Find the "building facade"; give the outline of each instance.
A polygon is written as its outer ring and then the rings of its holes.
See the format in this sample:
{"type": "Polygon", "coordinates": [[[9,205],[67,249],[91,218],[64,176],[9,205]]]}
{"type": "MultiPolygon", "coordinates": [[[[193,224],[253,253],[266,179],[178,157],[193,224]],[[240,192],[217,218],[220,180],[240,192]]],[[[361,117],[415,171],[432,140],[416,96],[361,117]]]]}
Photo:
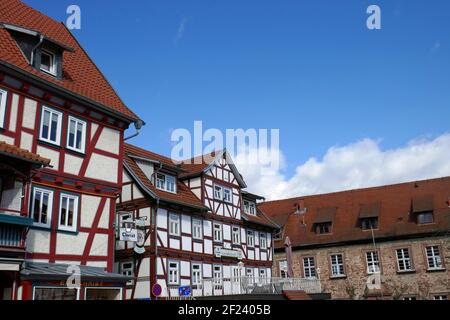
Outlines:
{"type": "Polygon", "coordinates": [[[258,207],[282,227],[282,232],[277,235],[273,273],[287,278],[287,263],[284,242],[288,236],[292,244],[292,264],[295,277],[306,278],[320,278],[323,292],[331,293],[332,299],[448,299],[450,294],[450,273],[448,269],[450,257],[450,177],[437,179],[313,196],[309,196],[264,203],[258,207]]]}
{"type": "Polygon", "coordinates": [[[277,227],[266,216],[257,210],[257,200],[261,198],[241,190],[247,186],[225,150],[211,155],[206,162],[202,156],[176,165],[171,159],[130,145],[125,145],[125,153],[123,191],[117,203],[118,225],[122,225],[128,221],[142,220],[145,230],[145,239],[139,243],[118,240],[116,246],[117,268],[122,274],[132,276],[135,280],[128,282],[127,299],[146,299],[150,298],[153,285],[157,283],[162,287],[161,297],[170,298],[179,296],[179,288],[185,286],[192,288],[192,296],[205,296],[239,294],[239,287],[234,279],[247,277],[255,282],[262,278],[271,278],[273,254],[272,235],[277,227]]]}
{"type": "MultiPolygon", "coordinates": [[[[66,27],[17,0],[3,0],[0,4],[0,143],[22,150],[18,154],[30,154],[27,158],[47,159],[43,168],[26,174],[27,182],[21,186],[17,181],[12,190],[22,190],[20,209],[0,211],[0,222],[8,221],[8,228],[0,223],[0,240],[5,241],[12,229],[26,223],[16,217],[28,217],[28,223],[20,241],[10,242],[9,250],[23,250],[19,275],[13,289],[7,279],[2,280],[0,287],[4,289],[0,297],[19,299],[121,299],[124,293],[123,287],[128,278],[113,273],[115,204],[117,195],[121,193],[124,132],[133,122],[139,127],[142,123],[136,115],[124,105],[111,86],[66,27]],[[81,282],[76,283],[76,288],[69,290],[65,283],[70,275],[76,275],[81,282]]],[[[2,199],[13,195],[8,182],[2,179],[2,199]]],[[[0,272],[11,267],[0,264],[0,272]]],[[[9,163],[3,159],[0,165],[5,166],[9,163]]]]}

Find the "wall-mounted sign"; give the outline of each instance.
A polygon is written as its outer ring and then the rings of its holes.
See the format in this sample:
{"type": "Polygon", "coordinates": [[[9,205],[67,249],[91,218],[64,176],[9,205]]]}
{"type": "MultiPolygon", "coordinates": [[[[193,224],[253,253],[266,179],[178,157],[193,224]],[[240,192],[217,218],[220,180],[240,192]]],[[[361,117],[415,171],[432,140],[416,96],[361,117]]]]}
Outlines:
{"type": "Polygon", "coordinates": [[[179,290],[179,296],[182,297],[187,297],[191,296],[192,291],[190,286],[180,286],[178,292],[179,290]]]}
{"type": "Polygon", "coordinates": [[[136,224],[137,238],[134,249],[135,252],[139,254],[143,254],[145,251],[145,240],[146,234],[145,225],[145,221],[140,219],[139,219],[135,221],[136,224]]]}
{"type": "Polygon", "coordinates": [[[121,227],[119,230],[119,238],[121,241],[125,241],[136,242],[138,233],[137,234],[136,226],[135,222],[126,221],[128,222],[123,222],[121,227]]]}
{"type": "Polygon", "coordinates": [[[219,258],[224,257],[237,258],[235,259],[242,260],[243,258],[243,256],[241,251],[239,250],[227,249],[219,247],[215,247],[214,252],[215,256],[219,258]]]}

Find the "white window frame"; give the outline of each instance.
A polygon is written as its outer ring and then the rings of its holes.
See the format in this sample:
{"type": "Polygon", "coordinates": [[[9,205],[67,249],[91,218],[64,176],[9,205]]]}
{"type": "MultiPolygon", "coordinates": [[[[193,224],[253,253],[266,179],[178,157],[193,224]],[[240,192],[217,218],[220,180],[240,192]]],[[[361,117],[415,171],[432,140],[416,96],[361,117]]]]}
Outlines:
{"type": "Polygon", "coordinates": [[[33,220],[33,225],[39,227],[43,227],[48,228],[51,226],[51,222],[53,213],[53,200],[54,194],[52,190],[45,189],[37,187],[33,187],[33,193],[31,209],[31,213],[30,215],[33,220]],[[39,217],[39,221],[41,221],[42,209],[42,205],[44,193],[48,194],[48,199],[49,199],[48,203],[47,212],[47,222],[48,223],[44,224],[40,222],[35,222],[34,219],[34,215],[36,191],[41,192],[40,204],[39,217]]]}
{"type": "Polygon", "coordinates": [[[213,196],[215,200],[223,200],[223,187],[219,185],[215,184],[213,186],[213,196]],[[220,188],[220,192],[219,190],[220,188]]]}
{"type": "Polygon", "coordinates": [[[157,174],[156,172],[156,181],[155,185],[157,189],[171,193],[176,194],[177,192],[177,179],[175,176],[163,173],[158,172],[157,174]],[[173,179],[173,190],[169,189],[169,179],[173,179]],[[158,174],[159,175],[164,177],[164,180],[158,178],[158,174]],[[163,185],[161,185],[159,181],[163,181],[163,185]]]}
{"type": "Polygon", "coordinates": [[[344,277],[345,275],[344,255],[342,254],[331,254],[330,257],[331,277],[333,278],[344,277]],[[339,256],[341,260],[341,262],[339,262],[339,261],[339,256]]]}
{"type": "Polygon", "coordinates": [[[259,271],[259,278],[262,279],[267,279],[267,270],[264,268],[260,268],[259,271]]]}
{"type": "Polygon", "coordinates": [[[373,274],[380,273],[380,271],[381,273],[379,252],[377,251],[366,251],[365,253],[367,272],[369,274],[373,274]]]}
{"type": "Polygon", "coordinates": [[[279,266],[280,278],[284,279],[287,278],[288,278],[288,265],[287,260],[282,260],[280,261],[279,262],[279,266]]]}
{"type": "Polygon", "coordinates": [[[448,300],[448,295],[444,294],[437,294],[433,295],[433,300],[437,300],[444,301],[448,300]]]}
{"type": "MultiPolygon", "coordinates": [[[[134,272],[134,262],[132,261],[124,261],[120,263],[120,272],[122,275],[129,276],[134,278],[135,277],[134,272]],[[129,267],[125,268],[124,265],[126,264],[131,264],[131,267],[129,267]]],[[[126,285],[129,286],[133,285],[134,283],[134,279],[127,281],[126,285]]]]}
{"type": "Polygon", "coordinates": [[[223,242],[223,228],[221,223],[213,223],[213,238],[214,242],[223,242]],[[218,227],[220,228],[215,228],[218,227]]]}
{"type": "Polygon", "coordinates": [[[168,285],[179,285],[180,283],[180,262],[178,261],[168,261],[168,271],[167,273],[168,279],[167,281],[168,285]],[[176,266],[175,269],[172,265],[172,264],[176,266]]]}
{"type": "Polygon", "coordinates": [[[181,217],[179,214],[173,213],[169,213],[169,235],[174,236],[180,236],[181,234],[181,217]]]}
{"type": "Polygon", "coordinates": [[[411,250],[408,248],[398,248],[400,249],[396,249],[397,267],[399,272],[407,272],[414,271],[414,268],[412,262],[411,254],[411,250]],[[402,261],[404,268],[401,268],[400,264],[402,261]],[[407,263],[409,266],[409,268],[406,268],[407,263]],[[401,253],[401,255],[399,258],[399,253],[401,253]],[[407,258],[406,256],[405,252],[406,254],[407,252],[407,258]]]}
{"type": "Polygon", "coordinates": [[[6,108],[8,95],[8,91],[4,90],[0,88],[0,128],[4,128],[5,122],[6,108]]]}
{"type": "Polygon", "coordinates": [[[236,245],[240,245],[241,243],[241,228],[238,226],[232,226],[232,244],[236,245]]]}
{"type": "Polygon", "coordinates": [[[254,202],[246,200],[244,200],[244,209],[245,213],[252,215],[256,215],[256,204],[254,202]]]}
{"type": "Polygon", "coordinates": [[[303,264],[304,278],[311,279],[316,279],[317,277],[317,272],[315,258],[313,257],[304,257],[302,263],[303,261],[303,264]],[[314,276],[313,274],[314,272],[314,276]]]}
{"type": "Polygon", "coordinates": [[[191,265],[191,274],[192,272],[191,280],[191,284],[193,287],[197,287],[202,285],[203,278],[202,263],[192,262],[191,265]],[[198,270],[194,270],[194,267],[198,267],[198,270]]]}
{"type": "Polygon", "coordinates": [[[259,239],[260,249],[266,250],[268,248],[267,243],[267,234],[264,232],[260,232],[259,239]]]}
{"type": "Polygon", "coordinates": [[[39,140],[51,144],[60,146],[61,142],[61,137],[62,123],[63,113],[52,108],[46,106],[42,106],[40,125],[39,140]],[[57,122],[56,135],[56,141],[54,141],[50,139],[51,133],[51,123],[52,123],[51,119],[53,114],[55,114],[58,118],[57,122]],[[44,113],[49,111],[50,115],[49,120],[50,121],[48,131],[48,137],[43,137],[44,117],[44,113]]]}
{"type": "Polygon", "coordinates": [[[67,149],[82,153],[85,153],[86,141],[86,134],[87,122],[85,121],[69,115],[68,119],[67,134],[66,147],[67,149]],[[70,132],[70,126],[71,122],[75,122],[75,126],[74,141],[75,146],[70,146],[69,142],[70,132]],[[82,124],[82,130],[80,148],[75,147],[78,141],[77,142],[77,137],[76,135],[78,124],[82,124]]]}
{"type": "Polygon", "coordinates": [[[193,219],[192,222],[192,235],[193,239],[200,240],[204,239],[203,238],[203,223],[201,219],[193,219]]]}
{"type": "Polygon", "coordinates": [[[213,276],[214,290],[221,290],[223,287],[223,269],[221,265],[213,265],[213,276]]]}
{"type": "Polygon", "coordinates": [[[46,73],[51,75],[56,76],[57,68],[56,55],[55,53],[45,49],[41,49],[41,61],[40,70],[46,73]],[[49,56],[51,61],[51,65],[49,66],[49,70],[45,70],[42,66],[42,55],[45,54],[49,56]]]}
{"type": "Polygon", "coordinates": [[[253,230],[247,230],[246,235],[247,235],[246,238],[247,242],[247,246],[253,248],[255,245],[255,234],[253,230]]]}
{"type": "Polygon", "coordinates": [[[425,246],[425,252],[427,260],[427,270],[442,270],[444,269],[443,264],[440,246],[436,245],[425,246]],[[434,265],[430,266],[430,262],[434,263],[432,264],[434,265]],[[431,251],[428,250],[431,249],[431,251]]]}
{"type": "MultiPolygon", "coordinates": [[[[65,193],[61,193],[60,196],[59,203],[58,218],[58,229],[63,231],[76,232],[78,224],[79,204],[79,196],[77,195],[69,194],[65,193]],[[69,204],[69,200],[73,200],[74,202],[74,209],[72,221],[72,226],[69,226],[61,224],[61,218],[62,208],[63,198],[67,198],[69,204]]],[[[66,214],[66,225],[68,222],[68,214],[66,214]]]]}
{"type": "Polygon", "coordinates": [[[231,188],[223,187],[222,186],[223,194],[223,201],[228,203],[232,203],[233,201],[233,192],[231,188]],[[226,196],[227,194],[228,191],[229,198],[226,196]]]}

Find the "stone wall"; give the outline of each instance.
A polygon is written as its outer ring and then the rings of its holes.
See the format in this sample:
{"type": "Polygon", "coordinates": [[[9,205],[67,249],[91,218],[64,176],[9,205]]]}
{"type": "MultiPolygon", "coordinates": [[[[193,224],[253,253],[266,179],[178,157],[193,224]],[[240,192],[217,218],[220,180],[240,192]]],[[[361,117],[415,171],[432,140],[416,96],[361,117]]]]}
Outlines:
{"type": "MultiPolygon", "coordinates": [[[[371,298],[400,299],[407,297],[414,297],[418,299],[432,299],[436,295],[446,295],[450,299],[450,243],[450,236],[445,237],[439,237],[383,242],[375,244],[381,260],[381,290],[367,290],[366,285],[369,275],[367,271],[365,252],[374,250],[374,246],[370,243],[362,245],[346,245],[322,248],[293,250],[293,268],[295,277],[303,277],[303,257],[314,257],[316,266],[319,270],[323,291],[331,294],[332,299],[367,299],[371,298]],[[445,269],[441,271],[428,271],[425,247],[431,245],[439,245],[441,255],[445,269]],[[396,248],[410,248],[414,272],[401,273],[397,271],[396,248]],[[331,272],[330,259],[331,254],[343,254],[344,258],[345,277],[335,279],[330,277],[331,272]]],[[[279,262],[286,259],[284,251],[279,251],[275,254],[273,276],[280,276],[279,262]]]]}

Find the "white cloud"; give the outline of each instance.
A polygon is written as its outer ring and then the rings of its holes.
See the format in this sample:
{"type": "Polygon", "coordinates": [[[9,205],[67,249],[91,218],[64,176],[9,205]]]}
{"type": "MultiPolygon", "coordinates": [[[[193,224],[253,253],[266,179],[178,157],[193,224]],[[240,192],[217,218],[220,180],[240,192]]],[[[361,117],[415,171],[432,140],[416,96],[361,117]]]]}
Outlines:
{"type": "Polygon", "coordinates": [[[427,139],[413,140],[401,148],[384,150],[380,147],[380,141],[370,139],[366,139],[344,146],[335,146],[328,149],[323,158],[319,159],[312,157],[304,163],[297,166],[295,173],[292,177],[288,177],[283,173],[285,160],[281,151],[275,151],[280,157],[280,168],[271,168],[267,163],[262,167],[266,170],[261,174],[261,167],[241,160],[246,157],[241,153],[236,156],[236,164],[243,175],[249,187],[248,190],[265,196],[268,200],[279,199],[297,196],[331,192],[350,189],[383,185],[446,176],[450,175],[450,132],[433,139],[427,139]]]}
{"type": "Polygon", "coordinates": [[[176,37],[175,35],[174,43],[177,44],[183,37],[186,29],[186,25],[188,20],[186,17],[183,17],[180,22],[177,32],[176,37]]]}

